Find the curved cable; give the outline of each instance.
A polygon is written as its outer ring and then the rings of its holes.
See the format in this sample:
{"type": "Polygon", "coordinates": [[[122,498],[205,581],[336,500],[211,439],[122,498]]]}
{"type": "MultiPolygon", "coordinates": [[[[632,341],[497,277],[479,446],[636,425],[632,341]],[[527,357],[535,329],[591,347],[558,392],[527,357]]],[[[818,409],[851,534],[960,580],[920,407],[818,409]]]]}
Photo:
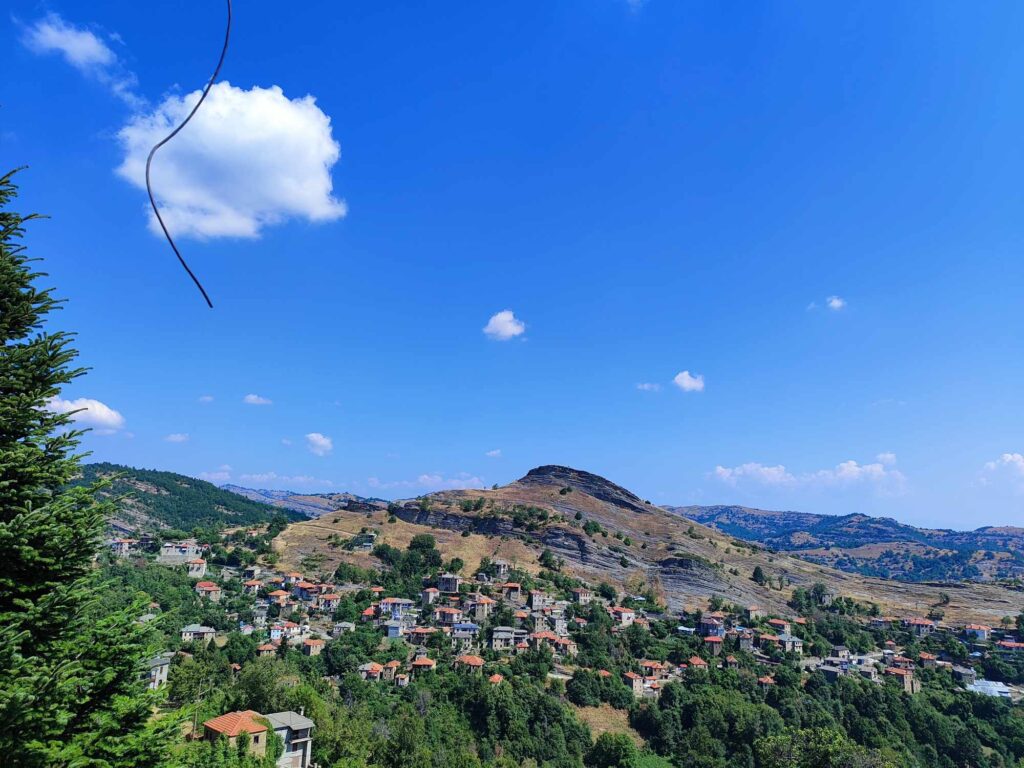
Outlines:
{"type": "Polygon", "coordinates": [[[215,69],[209,81],[205,87],[199,99],[187,116],[172,132],[152,148],[147,158],[145,176],[147,190],[151,206],[165,236],[181,265],[198,288],[209,307],[214,307],[204,287],[185,261],[167,228],[162,218],[151,188],[151,163],[156,152],[179,133],[188,123],[196,113],[208,94],[219,74],[226,56],[230,36],[232,17],[232,5],[231,0],[227,0],[227,24],[224,41],[221,53],[215,69]]]}

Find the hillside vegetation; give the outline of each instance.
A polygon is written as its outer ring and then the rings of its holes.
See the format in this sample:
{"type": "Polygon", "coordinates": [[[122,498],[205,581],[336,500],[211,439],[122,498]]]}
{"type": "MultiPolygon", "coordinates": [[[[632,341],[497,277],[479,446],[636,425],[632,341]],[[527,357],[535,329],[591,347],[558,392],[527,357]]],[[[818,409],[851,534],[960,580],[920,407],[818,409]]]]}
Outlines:
{"type": "Polygon", "coordinates": [[[104,478],[110,483],[101,493],[101,497],[116,499],[116,512],[110,523],[115,529],[151,531],[168,528],[190,531],[196,527],[249,525],[267,522],[283,512],[293,519],[300,519],[300,515],[241,497],[205,481],[171,472],[143,469],[108,463],[83,464],[81,476],[73,480],[73,485],[87,485],[104,478]]]}

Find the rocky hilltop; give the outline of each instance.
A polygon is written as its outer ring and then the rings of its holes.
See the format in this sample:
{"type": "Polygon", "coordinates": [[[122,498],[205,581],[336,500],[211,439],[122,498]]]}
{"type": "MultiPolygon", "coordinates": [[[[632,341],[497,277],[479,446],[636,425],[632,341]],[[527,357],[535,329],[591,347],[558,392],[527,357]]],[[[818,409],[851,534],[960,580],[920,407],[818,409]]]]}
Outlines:
{"type": "Polygon", "coordinates": [[[445,491],[391,503],[389,512],[407,523],[523,542],[539,553],[546,549],[563,561],[565,570],[593,582],[605,580],[626,588],[646,586],[662,594],[672,609],[703,604],[713,594],[743,605],[757,604],[781,610],[794,587],[823,582],[832,592],[880,604],[884,610],[897,614],[921,614],[943,602],[942,592],[950,598],[944,609],[949,617],[961,615],[994,621],[1016,612],[1024,601],[1019,594],[995,585],[906,583],[846,573],[748,542],[647,502],[626,489],[598,475],[564,466],[551,465],[535,468],[519,480],[496,489],[445,491]],[[765,575],[762,584],[753,579],[755,568],[765,575]]]}

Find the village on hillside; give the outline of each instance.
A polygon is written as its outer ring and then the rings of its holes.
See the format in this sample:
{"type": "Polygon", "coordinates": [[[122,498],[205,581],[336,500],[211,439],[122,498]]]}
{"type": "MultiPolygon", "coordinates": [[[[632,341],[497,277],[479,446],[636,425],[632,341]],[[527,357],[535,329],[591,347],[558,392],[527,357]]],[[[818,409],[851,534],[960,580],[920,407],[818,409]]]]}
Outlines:
{"type": "MultiPolygon", "coordinates": [[[[114,538],[109,543],[109,558],[115,569],[165,570],[188,582],[198,614],[218,617],[212,624],[174,619],[189,612],[154,600],[139,621],[162,625],[168,648],[149,662],[142,674],[152,689],[163,688],[209,647],[234,649],[230,675],[239,676],[262,658],[302,655],[328,684],[338,684],[344,674],[354,674],[367,683],[399,689],[439,671],[482,676],[490,686],[500,686],[529,664],[542,664],[547,679],[562,687],[573,703],[625,708],[635,701],[656,701],[669,683],[730,672],[750,680],[770,703],[778,679],[816,676],[830,684],[851,676],[915,696],[926,679],[943,676],[954,685],[981,695],[1019,702],[1024,696],[1020,672],[1024,663],[1024,634],[1019,620],[1007,619],[1000,628],[974,623],[958,626],[927,617],[879,615],[878,609],[829,592],[822,585],[794,590],[789,615],[775,615],[753,605],[731,605],[712,595],[707,604],[679,614],[668,615],[653,593],[619,594],[608,584],[584,584],[551,568],[536,576],[499,557],[485,558],[472,574],[458,561],[445,562],[431,535],[417,535],[404,553],[378,541],[377,533],[369,530],[351,540],[350,546],[372,552],[386,567],[379,571],[342,564],[334,574],[279,570],[236,555],[253,551],[252,543],[271,534],[257,528],[221,534],[222,541],[202,543],[196,539],[114,538]],[[609,638],[638,651],[597,669],[581,662],[598,638],[609,638]]],[[[185,737],[236,744],[245,733],[245,748],[262,755],[272,732],[283,746],[278,766],[296,768],[314,766],[312,745],[317,737],[314,723],[302,711],[260,712],[247,710],[218,712],[194,724],[185,737]]],[[[181,706],[188,695],[179,690],[170,697],[181,706]]]]}

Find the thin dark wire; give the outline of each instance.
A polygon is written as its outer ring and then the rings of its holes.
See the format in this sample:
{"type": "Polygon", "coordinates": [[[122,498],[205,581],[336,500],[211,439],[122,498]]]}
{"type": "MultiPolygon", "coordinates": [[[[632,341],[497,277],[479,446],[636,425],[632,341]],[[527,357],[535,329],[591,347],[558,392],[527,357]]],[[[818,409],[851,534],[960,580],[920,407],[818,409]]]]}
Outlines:
{"type": "Polygon", "coordinates": [[[230,36],[232,16],[232,7],[231,0],[227,0],[227,26],[221,54],[213,74],[203,91],[199,99],[182,123],[175,128],[170,134],[152,148],[148,156],[146,164],[146,186],[152,208],[167,240],[182,266],[200,291],[208,306],[212,308],[212,303],[204,287],[185,261],[176,245],[161,216],[152,190],[150,177],[151,173],[151,163],[156,152],[180,132],[196,113],[208,94],[219,74],[226,56],[230,36]]]}

